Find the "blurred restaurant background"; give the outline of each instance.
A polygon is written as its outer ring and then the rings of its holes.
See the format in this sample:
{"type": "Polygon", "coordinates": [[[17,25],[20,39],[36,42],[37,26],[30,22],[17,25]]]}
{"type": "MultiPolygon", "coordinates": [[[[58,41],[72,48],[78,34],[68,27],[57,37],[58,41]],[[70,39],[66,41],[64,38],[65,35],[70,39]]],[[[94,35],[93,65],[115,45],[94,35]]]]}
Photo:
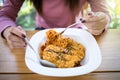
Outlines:
{"type": "MultiPolygon", "coordinates": [[[[33,30],[36,25],[35,24],[35,17],[36,13],[34,8],[32,4],[31,4],[29,0],[25,0],[25,1],[22,7],[21,8],[21,9],[18,15],[17,22],[16,20],[17,25],[20,25],[24,28],[22,29],[29,30],[33,30]]],[[[110,13],[112,19],[109,27],[111,29],[118,29],[119,28],[120,30],[120,3],[119,5],[120,1],[120,0],[107,0],[108,6],[110,13]]],[[[5,1],[6,0],[0,0],[0,9],[2,7],[5,1]]],[[[89,7],[88,8],[89,10],[89,7]]]]}

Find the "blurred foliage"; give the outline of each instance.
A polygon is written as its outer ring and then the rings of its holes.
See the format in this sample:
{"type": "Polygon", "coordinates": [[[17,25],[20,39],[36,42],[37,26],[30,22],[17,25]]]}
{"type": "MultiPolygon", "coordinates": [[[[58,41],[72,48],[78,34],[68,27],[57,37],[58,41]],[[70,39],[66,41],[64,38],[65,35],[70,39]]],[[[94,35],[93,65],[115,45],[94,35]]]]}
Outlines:
{"type": "MultiPolygon", "coordinates": [[[[22,7],[18,15],[17,21],[17,25],[21,25],[24,29],[32,29],[36,26],[35,23],[35,17],[36,13],[34,8],[33,7],[33,6],[30,2],[29,0],[25,0],[25,2],[22,7]]],[[[109,28],[113,29],[120,28],[120,3],[119,5],[120,1],[120,0],[107,0],[110,13],[111,17],[111,22],[109,28]]]]}
{"type": "Polygon", "coordinates": [[[33,5],[29,2],[31,1],[25,1],[18,15],[17,22],[16,20],[17,25],[19,25],[23,27],[23,29],[33,29],[35,26],[35,17],[36,13],[34,7],[33,9],[33,5]]]}
{"type": "Polygon", "coordinates": [[[108,5],[110,12],[111,18],[111,22],[109,28],[115,29],[118,28],[120,29],[120,0],[106,0],[108,1],[108,5]]]}

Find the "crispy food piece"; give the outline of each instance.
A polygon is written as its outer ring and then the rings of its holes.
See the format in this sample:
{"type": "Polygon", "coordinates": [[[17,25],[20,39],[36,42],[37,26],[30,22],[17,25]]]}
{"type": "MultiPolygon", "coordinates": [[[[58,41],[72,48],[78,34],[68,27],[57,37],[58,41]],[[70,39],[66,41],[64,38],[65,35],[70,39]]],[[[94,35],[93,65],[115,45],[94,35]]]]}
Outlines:
{"type": "Polygon", "coordinates": [[[41,58],[49,61],[55,64],[57,66],[55,67],[61,68],[65,68],[74,67],[80,64],[80,61],[84,58],[85,54],[85,47],[81,44],[69,38],[62,38],[62,35],[56,37],[57,33],[58,34],[57,32],[53,30],[50,30],[46,32],[47,40],[44,46],[43,44],[41,48],[40,47],[40,52],[41,58]]]}

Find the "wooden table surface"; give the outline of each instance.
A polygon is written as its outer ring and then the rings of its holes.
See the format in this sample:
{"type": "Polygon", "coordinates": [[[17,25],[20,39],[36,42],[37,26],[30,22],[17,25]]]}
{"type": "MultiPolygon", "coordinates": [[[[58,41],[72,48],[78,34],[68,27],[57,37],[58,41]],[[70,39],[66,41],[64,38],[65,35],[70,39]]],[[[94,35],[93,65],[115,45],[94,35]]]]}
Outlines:
{"type": "MultiPolygon", "coordinates": [[[[25,49],[20,48],[11,50],[6,43],[1,37],[0,40],[0,80],[39,80],[37,79],[42,80],[75,80],[120,80],[120,61],[119,63],[120,57],[120,29],[109,29],[101,35],[99,36],[95,36],[96,39],[101,51],[102,57],[102,62],[98,69],[93,72],[90,73],[85,75],[72,77],[52,77],[40,75],[34,73],[29,70],[25,64],[25,49]]],[[[29,38],[35,33],[38,31],[25,31],[27,32],[27,36],[29,36],[29,38]]]]}

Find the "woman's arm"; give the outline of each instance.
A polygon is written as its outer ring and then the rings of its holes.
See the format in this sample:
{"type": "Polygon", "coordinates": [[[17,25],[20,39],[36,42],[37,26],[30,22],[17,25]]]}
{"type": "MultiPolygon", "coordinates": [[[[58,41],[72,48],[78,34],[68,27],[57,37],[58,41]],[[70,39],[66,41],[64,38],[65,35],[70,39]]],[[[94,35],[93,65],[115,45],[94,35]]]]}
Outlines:
{"type": "Polygon", "coordinates": [[[4,5],[0,11],[0,33],[6,28],[9,26],[14,26],[15,28],[16,24],[15,23],[18,12],[20,9],[20,8],[22,5],[24,1],[25,0],[6,0],[4,4],[4,5]]]}

